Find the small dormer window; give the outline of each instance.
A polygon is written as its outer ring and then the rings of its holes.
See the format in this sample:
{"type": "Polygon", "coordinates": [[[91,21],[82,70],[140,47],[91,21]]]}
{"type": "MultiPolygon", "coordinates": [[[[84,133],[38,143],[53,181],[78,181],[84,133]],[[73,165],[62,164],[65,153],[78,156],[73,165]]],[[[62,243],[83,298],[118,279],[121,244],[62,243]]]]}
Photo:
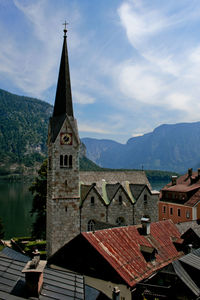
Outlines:
{"type": "Polygon", "coordinates": [[[92,206],[94,206],[95,202],[94,196],[92,196],[90,200],[91,207],[92,206]]]}
{"type": "Polygon", "coordinates": [[[146,261],[147,262],[149,262],[155,260],[155,256],[157,252],[157,250],[155,248],[144,245],[141,245],[140,248],[140,250],[142,254],[146,261]]]}
{"type": "Polygon", "coordinates": [[[145,194],[144,197],[144,205],[147,205],[147,194],[145,194]]]}
{"type": "Polygon", "coordinates": [[[122,196],[120,194],[118,201],[119,201],[119,205],[122,205],[122,196]]]}

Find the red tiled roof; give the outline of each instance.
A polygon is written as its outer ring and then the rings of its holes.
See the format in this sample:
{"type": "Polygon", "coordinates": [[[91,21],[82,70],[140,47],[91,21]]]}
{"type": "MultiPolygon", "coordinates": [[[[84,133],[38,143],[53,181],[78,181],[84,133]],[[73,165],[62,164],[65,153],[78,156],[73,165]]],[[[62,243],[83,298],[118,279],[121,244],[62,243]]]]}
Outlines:
{"type": "Polygon", "coordinates": [[[193,207],[194,206],[200,201],[200,188],[188,201],[184,203],[185,205],[193,207]]]}
{"type": "Polygon", "coordinates": [[[177,228],[170,219],[150,224],[150,235],[146,236],[140,234],[138,231],[139,226],[130,226],[101,230],[94,232],[83,232],[82,234],[89,242],[110,264],[129,286],[133,286],[138,282],[150,276],[152,273],[168,264],[183,254],[177,251],[172,241],[172,238],[180,239],[180,234],[177,228]],[[146,261],[140,250],[140,245],[154,248],[158,251],[155,256],[155,260],[151,262],[146,261]]]}
{"type": "MultiPolygon", "coordinates": [[[[164,191],[164,190],[188,192],[189,191],[200,188],[200,177],[195,183],[191,184],[191,180],[187,173],[177,178],[177,182],[176,185],[172,185],[172,183],[171,182],[166,185],[162,190],[164,191]]],[[[193,181],[198,175],[198,173],[197,172],[193,172],[193,177],[192,175],[193,181]]]]}
{"type": "MultiPolygon", "coordinates": [[[[160,198],[161,201],[162,199],[162,191],[164,191],[188,193],[189,200],[183,201],[183,203],[184,205],[193,207],[194,206],[200,201],[200,179],[197,172],[193,172],[193,174],[190,178],[187,173],[183,175],[178,178],[175,185],[172,185],[172,182],[168,183],[161,191],[160,198]],[[190,192],[193,191],[191,194],[187,192],[190,192]],[[192,184],[191,182],[192,180],[192,184]]],[[[171,201],[171,200],[168,202],[174,202],[173,200],[171,201]]]]}

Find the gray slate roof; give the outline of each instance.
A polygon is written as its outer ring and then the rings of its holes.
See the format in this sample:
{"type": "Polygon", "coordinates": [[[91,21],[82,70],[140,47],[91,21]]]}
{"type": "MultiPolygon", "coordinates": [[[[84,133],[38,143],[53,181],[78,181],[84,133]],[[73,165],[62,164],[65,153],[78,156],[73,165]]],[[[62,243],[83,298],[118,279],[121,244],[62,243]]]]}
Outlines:
{"type": "Polygon", "coordinates": [[[112,184],[120,183],[124,186],[125,182],[127,181],[131,183],[138,184],[146,184],[151,189],[150,183],[149,182],[144,171],[94,171],[80,171],[80,181],[84,183],[85,184],[89,184],[96,183],[97,188],[102,186],[102,180],[105,180],[107,183],[112,184]]]}
{"type": "Polygon", "coordinates": [[[144,184],[130,184],[130,189],[135,199],[137,200],[142,192],[146,185],[144,184]]]}
{"type": "Polygon", "coordinates": [[[117,184],[106,184],[106,188],[107,196],[110,202],[112,200],[120,187],[121,186],[120,183],[115,183],[117,184]]]}
{"type": "Polygon", "coordinates": [[[134,203],[137,199],[146,185],[151,194],[151,187],[149,182],[144,171],[102,171],[104,172],[98,171],[99,172],[93,171],[80,171],[81,195],[81,205],[85,199],[92,188],[95,188],[99,195],[107,206],[112,200],[119,188],[122,187],[127,194],[130,199],[130,201],[134,203]],[[128,188],[132,186],[132,189],[128,188]]]}
{"type": "Polygon", "coordinates": [[[29,257],[14,250],[8,247],[5,247],[0,253],[1,256],[4,256],[8,258],[11,258],[18,261],[26,263],[31,259],[29,257]]]}
{"type": "MultiPolygon", "coordinates": [[[[82,276],[74,273],[57,270],[47,267],[44,270],[44,278],[42,290],[39,299],[43,300],[50,299],[84,299],[84,282],[82,276]]],[[[25,299],[24,289],[25,279],[24,274],[21,272],[26,263],[12,258],[6,257],[4,253],[2,256],[0,252],[0,300],[9,299],[13,300],[18,299],[25,299]]]]}
{"type": "Polygon", "coordinates": [[[200,270],[200,257],[192,253],[190,253],[186,255],[179,259],[182,262],[186,263],[186,264],[191,266],[199,270],[200,270]]]}
{"type": "Polygon", "coordinates": [[[184,234],[187,230],[191,228],[191,230],[192,228],[194,232],[200,237],[200,226],[195,219],[194,221],[184,222],[177,224],[176,225],[178,229],[181,233],[182,234],[184,234]]]}
{"type": "Polygon", "coordinates": [[[172,264],[176,273],[178,276],[192,292],[197,296],[199,296],[200,294],[200,290],[199,288],[192,279],[189,275],[185,270],[179,261],[180,260],[175,260],[177,261],[172,262],[172,264]]]}

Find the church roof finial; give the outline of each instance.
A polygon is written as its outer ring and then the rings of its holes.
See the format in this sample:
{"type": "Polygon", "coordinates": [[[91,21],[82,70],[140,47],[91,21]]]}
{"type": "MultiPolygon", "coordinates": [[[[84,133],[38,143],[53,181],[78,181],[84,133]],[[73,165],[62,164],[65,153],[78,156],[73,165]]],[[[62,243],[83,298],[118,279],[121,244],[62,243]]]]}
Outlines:
{"type": "Polygon", "coordinates": [[[67,29],[66,27],[69,23],[66,22],[66,19],[64,23],[63,22],[64,28],[63,32],[64,30],[64,37],[66,37],[67,29]]]}
{"type": "Polygon", "coordinates": [[[68,58],[67,43],[67,38],[66,32],[67,34],[67,29],[66,27],[68,23],[65,21],[63,25],[64,25],[64,37],[62,53],[61,57],[59,73],[57,87],[56,95],[55,100],[53,116],[58,116],[64,114],[66,114],[73,117],[73,108],[71,90],[70,75],[68,58]]]}

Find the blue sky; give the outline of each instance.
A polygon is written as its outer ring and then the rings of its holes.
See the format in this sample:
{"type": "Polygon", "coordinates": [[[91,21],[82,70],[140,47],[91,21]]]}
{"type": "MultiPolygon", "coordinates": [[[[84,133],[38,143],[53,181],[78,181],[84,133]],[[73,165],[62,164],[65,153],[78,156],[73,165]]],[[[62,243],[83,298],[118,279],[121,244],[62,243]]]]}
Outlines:
{"type": "Polygon", "coordinates": [[[0,0],[0,88],[4,89],[17,94],[38,98],[53,104],[54,100],[63,38],[63,24],[66,19],[68,23],[68,47],[74,108],[81,137],[89,137],[111,139],[121,142],[126,142],[128,138],[149,132],[161,124],[165,124],[200,121],[200,0],[167,0],[60,0],[0,0]]]}

